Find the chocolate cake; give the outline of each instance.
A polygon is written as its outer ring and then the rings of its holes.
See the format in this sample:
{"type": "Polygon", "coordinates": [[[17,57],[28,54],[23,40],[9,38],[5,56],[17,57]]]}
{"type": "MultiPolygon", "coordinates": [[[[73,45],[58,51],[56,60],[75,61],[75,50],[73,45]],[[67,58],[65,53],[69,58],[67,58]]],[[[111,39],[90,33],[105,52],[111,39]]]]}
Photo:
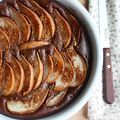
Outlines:
{"type": "Polygon", "coordinates": [[[32,119],[46,117],[46,116],[54,114],[73,102],[77,95],[81,93],[87,79],[89,68],[89,47],[84,29],[80,22],[75,13],[59,3],[54,0],[5,0],[0,3],[0,113],[6,115],[10,117],[22,119],[32,119]]]}

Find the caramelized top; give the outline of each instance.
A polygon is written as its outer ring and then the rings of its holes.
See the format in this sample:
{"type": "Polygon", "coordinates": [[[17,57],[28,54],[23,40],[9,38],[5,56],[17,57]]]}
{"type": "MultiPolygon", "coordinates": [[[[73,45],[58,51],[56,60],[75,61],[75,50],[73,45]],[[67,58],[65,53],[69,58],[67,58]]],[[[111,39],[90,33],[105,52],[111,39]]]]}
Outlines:
{"type": "Polygon", "coordinates": [[[15,115],[25,115],[29,114],[34,113],[38,110],[40,111],[50,109],[50,107],[53,112],[52,108],[61,104],[65,97],[69,95],[69,90],[72,89],[77,90],[82,86],[85,81],[86,76],[88,67],[87,63],[88,57],[86,59],[87,49],[84,50],[84,45],[86,48],[86,42],[82,47],[81,41],[83,33],[83,30],[77,18],[66,8],[58,3],[45,0],[46,1],[24,0],[4,0],[0,5],[0,68],[0,94],[0,99],[4,101],[6,105],[2,109],[3,111],[7,111],[7,113],[15,115]],[[81,44],[80,53],[80,55],[75,48],[78,48],[81,44]],[[2,55],[4,50],[4,55],[2,55]],[[3,71],[5,71],[5,75],[3,71]]]}

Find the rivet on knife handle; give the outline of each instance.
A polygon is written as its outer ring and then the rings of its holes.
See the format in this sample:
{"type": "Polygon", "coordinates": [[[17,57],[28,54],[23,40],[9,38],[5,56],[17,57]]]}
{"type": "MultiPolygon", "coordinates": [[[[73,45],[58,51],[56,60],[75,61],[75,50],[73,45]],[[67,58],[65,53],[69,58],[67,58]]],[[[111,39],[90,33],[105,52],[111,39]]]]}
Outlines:
{"type": "Polygon", "coordinates": [[[104,54],[103,69],[103,86],[104,90],[103,88],[103,94],[105,102],[109,103],[107,104],[112,104],[114,101],[114,94],[113,81],[112,70],[111,61],[111,57],[110,48],[104,48],[103,50],[104,54]]]}

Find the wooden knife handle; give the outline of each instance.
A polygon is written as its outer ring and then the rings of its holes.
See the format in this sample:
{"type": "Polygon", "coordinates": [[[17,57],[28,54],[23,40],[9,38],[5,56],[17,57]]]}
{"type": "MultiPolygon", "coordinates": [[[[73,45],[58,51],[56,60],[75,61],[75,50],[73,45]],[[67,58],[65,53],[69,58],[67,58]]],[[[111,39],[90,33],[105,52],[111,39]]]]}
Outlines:
{"type": "Polygon", "coordinates": [[[114,95],[113,80],[112,72],[111,57],[111,53],[110,48],[104,48],[103,50],[104,54],[103,67],[103,95],[105,102],[109,103],[107,104],[112,104],[114,101],[114,95]]]}

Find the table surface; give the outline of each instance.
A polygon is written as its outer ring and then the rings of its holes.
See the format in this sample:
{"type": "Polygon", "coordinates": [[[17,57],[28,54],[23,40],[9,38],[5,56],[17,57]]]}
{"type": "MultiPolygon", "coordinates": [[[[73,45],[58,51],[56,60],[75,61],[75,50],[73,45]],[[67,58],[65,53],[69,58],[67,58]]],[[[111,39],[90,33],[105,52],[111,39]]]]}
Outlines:
{"type": "Polygon", "coordinates": [[[81,110],[72,117],[68,120],[89,120],[89,118],[87,116],[88,105],[86,104],[81,110]]]}

